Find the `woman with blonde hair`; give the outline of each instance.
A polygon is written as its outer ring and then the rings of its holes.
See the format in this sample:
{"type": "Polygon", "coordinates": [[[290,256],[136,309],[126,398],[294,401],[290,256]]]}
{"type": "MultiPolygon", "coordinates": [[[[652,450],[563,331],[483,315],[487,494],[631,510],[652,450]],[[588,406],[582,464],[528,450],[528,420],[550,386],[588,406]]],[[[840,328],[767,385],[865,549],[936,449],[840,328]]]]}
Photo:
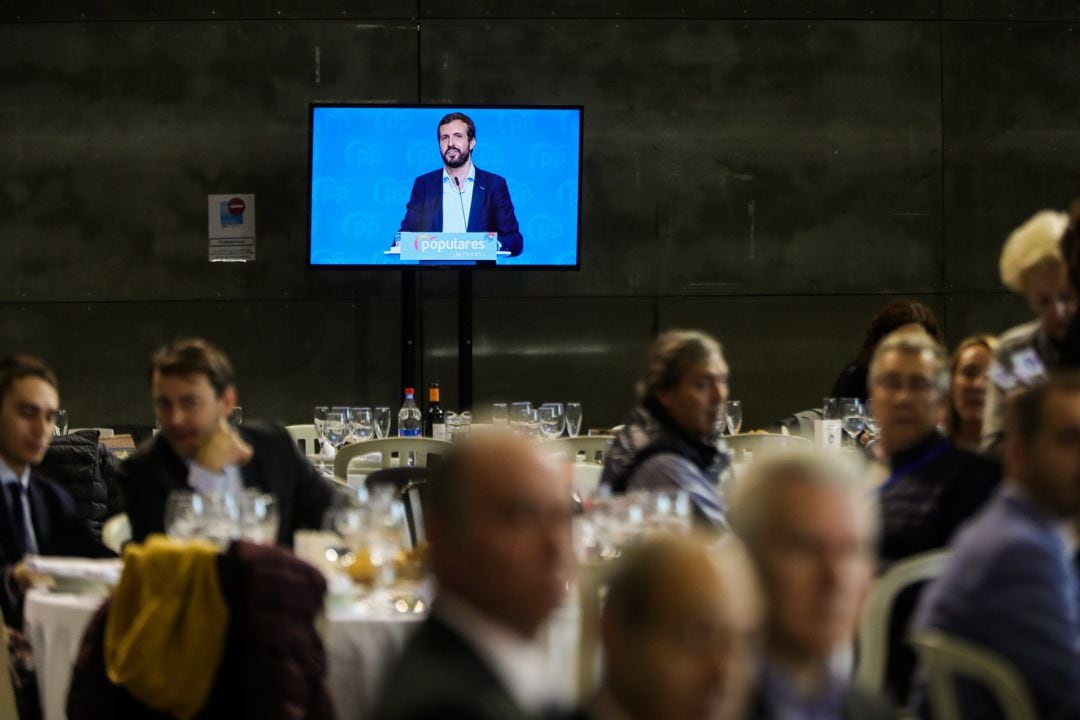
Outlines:
{"type": "Polygon", "coordinates": [[[998,345],[997,339],[990,335],[975,335],[966,338],[958,344],[952,355],[950,366],[950,379],[949,402],[946,419],[946,430],[948,435],[957,446],[972,450],[978,449],[981,439],[984,410],[987,392],[987,375],[998,345]]]}
{"type": "MultiPolygon", "coordinates": [[[[1066,335],[1077,309],[1077,295],[1070,282],[1060,243],[1069,223],[1068,214],[1044,209],[1034,215],[1010,234],[1003,247],[1000,258],[1000,276],[1005,288],[1023,296],[1036,319],[1010,329],[1000,336],[993,363],[1012,374],[1019,367],[1029,371],[1032,355],[1047,371],[1059,365],[1066,335]]],[[[982,448],[999,455],[1004,435],[1004,392],[992,382],[988,388],[982,434],[982,448]]]]}

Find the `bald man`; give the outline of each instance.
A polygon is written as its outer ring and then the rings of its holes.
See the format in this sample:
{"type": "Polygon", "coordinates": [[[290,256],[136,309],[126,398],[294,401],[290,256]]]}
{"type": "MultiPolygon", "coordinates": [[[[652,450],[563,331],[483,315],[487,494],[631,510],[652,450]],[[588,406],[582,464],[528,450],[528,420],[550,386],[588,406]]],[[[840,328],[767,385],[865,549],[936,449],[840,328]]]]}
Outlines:
{"type": "Polygon", "coordinates": [[[431,615],[411,639],[383,688],[373,716],[379,720],[420,720],[428,718],[454,718],[458,720],[509,720],[538,717],[550,699],[544,673],[545,654],[537,633],[560,602],[574,565],[570,529],[572,508],[569,469],[556,466],[525,441],[501,434],[479,435],[453,448],[434,470],[425,517],[432,567],[439,586],[431,615]]]}
{"type": "Polygon", "coordinates": [[[631,550],[620,563],[610,582],[601,625],[604,668],[599,692],[587,713],[588,720],[733,720],[742,716],[755,668],[754,637],[758,621],[758,604],[752,577],[732,542],[721,548],[708,545],[699,537],[671,537],[657,538],[631,550]]]}

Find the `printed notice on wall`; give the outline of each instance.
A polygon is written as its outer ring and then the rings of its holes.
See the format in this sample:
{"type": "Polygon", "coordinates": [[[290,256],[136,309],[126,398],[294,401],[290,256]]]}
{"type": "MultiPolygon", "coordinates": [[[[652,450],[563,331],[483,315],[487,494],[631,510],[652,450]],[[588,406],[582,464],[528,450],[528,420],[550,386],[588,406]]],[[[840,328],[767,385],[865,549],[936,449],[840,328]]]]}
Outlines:
{"type": "Polygon", "coordinates": [[[208,214],[209,242],[208,257],[210,262],[243,262],[254,261],[256,257],[255,194],[219,194],[208,196],[208,214]]]}

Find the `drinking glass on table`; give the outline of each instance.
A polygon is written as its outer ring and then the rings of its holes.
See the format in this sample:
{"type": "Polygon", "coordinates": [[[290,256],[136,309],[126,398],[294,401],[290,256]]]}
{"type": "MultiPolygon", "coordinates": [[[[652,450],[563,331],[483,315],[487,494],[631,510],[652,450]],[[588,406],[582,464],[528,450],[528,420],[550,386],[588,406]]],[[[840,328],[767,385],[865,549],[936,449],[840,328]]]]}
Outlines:
{"type": "Polygon", "coordinates": [[[492,423],[497,426],[504,426],[507,424],[509,416],[509,410],[506,403],[492,403],[492,423]]]}
{"type": "Polygon", "coordinates": [[[203,509],[202,497],[193,491],[187,490],[177,490],[169,493],[166,501],[164,521],[164,528],[168,537],[178,540],[185,540],[199,537],[201,533],[203,509]]]}
{"type": "Polygon", "coordinates": [[[567,432],[570,438],[575,438],[579,436],[583,418],[582,405],[576,402],[566,403],[565,411],[567,432]]]}
{"type": "Polygon", "coordinates": [[[865,428],[865,421],[864,412],[861,401],[856,398],[842,398],[840,401],[842,428],[850,440],[853,446],[857,446],[857,436],[862,433],[865,428]]]}
{"type": "Polygon", "coordinates": [[[371,408],[365,407],[352,407],[349,413],[349,421],[350,435],[358,442],[363,442],[371,439],[374,434],[374,417],[371,408]]]}
{"type": "MultiPolygon", "coordinates": [[[[316,439],[319,443],[325,442],[325,428],[326,416],[329,410],[328,406],[315,406],[314,411],[314,418],[313,422],[315,431],[316,439]]],[[[318,454],[319,448],[313,447],[306,450],[308,454],[318,454]]]]}
{"type": "Polygon", "coordinates": [[[370,509],[366,506],[349,505],[331,508],[325,512],[323,520],[323,530],[333,534],[335,538],[325,552],[326,559],[351,578],[356,584],[370,588],[376,583],[377,575],[368,546],[368,537],[370,530],[370,509]]]}
{"type": "Polygon", "coordinates": [[[867,430],[871,436],[871,440],[877,439],[880,432],[880,428],[873,411],[872,400],[868,399],[863,405],[865,425],[867,430]]]}
{"type": "Polygon", "coordinates": [[[230,493],[203,495],[192,491],[182,490],[170,493],[166,503],[165,526],[167,535],[173,539],[184,540],[195,538],[201,538],[214,543],[223,549],[234,539],[241,536],[241,519],[240,510],[241,504],[236,496],[230,493]]]}
{"type": "Polygon", "coordinates": [[[66,409],[61,408],[57,410],[54,428],[54,435],[66,435],[68,431],[68,414],[66,409]]]}
{"type": "Polygon", "coordinates": [[[823,401],[822,416],[824,420],[842,420],[842,414],[839,398],[826,397],[823,401]]]}
{"type": "Polygon", "coordinates": [[[735,435],[739,434],[743,420],[741,400],[729,400],[726,404],[726,408],[725,413],[727,430],[730,435],[735,435]]]}
{"type": "Polygon", "coordinates": [[[256,489],[247,489],[239,499],[240,503],[240,511],[241,537],[247,540],[261,544],[272,545],[276,543],[280,524],[280,520],[277,502],[272,494],[264,493],[256,489]]]}
{"type": "Polygon", "coordinates": [[[376,437],[380,439],[388,437],[390,433],[391,423],[391,411],[389,407],[379,406],[374,408],[374,425],[376,437]]]}
{"type": "Polygon", "coordinates": [[[326,440],[335,448],[340,448],[344,443],[348,433],[347,413],[336,412],[332,412],[327,413],[325,427],[325,432],[326,440]]]}
{"type": "Polygon", "coordinates": [[[544,403],[539,410],[539,416],[540,430],[544,438],[548,440],[553,440],[561,436],[565,428],[565,412],[562,404],[558,403],[544,403]]]}

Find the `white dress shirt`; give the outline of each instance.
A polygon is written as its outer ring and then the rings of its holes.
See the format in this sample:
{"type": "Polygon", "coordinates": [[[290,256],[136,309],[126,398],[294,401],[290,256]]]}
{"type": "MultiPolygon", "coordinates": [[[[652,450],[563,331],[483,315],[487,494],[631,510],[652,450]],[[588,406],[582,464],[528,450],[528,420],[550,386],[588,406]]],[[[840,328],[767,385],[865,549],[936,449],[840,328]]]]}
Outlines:
{"type": "Polygon", "coordinates": [[[21,475],[18,475],[0,458],[0,484],[6,489],[7,485],[17,483],[21,485],[23,490],[23,500],[22,507],[28,536],[25,554],[38,554],[38,546],[30,506],[28,491],[30,476],[30,466],[25,467],[21,475]]]}
{"type": "Polygon", "coordinates": [[[527,639],[484,615],[464,601],[440,589],[433,607],[433,612],[467,641],[489,666],[520,708],[528,712],[539,713],[552,701],[552,693],[545,679],[546,656],[543,646],[536,640],[527,639]]]}
{"type": "Polygon", "coordinates": [[[443,169],[443,223],[442,227],[444,233],[457,233],[466,232],[470,213],[475,181],[475,167],[470,164],[468,176],[462,185],[460,192],[445,167],[443,169]]]}
{"type": "Polygon", "coordinates": [[[204,467],[192,460],[185,460],[189,467],[188,484],[201,495],[235,495],[241,493],[244,489],[242,478],[239,467],[235,464],[225,465],[221,472],[215,472],[204,467]]]}

